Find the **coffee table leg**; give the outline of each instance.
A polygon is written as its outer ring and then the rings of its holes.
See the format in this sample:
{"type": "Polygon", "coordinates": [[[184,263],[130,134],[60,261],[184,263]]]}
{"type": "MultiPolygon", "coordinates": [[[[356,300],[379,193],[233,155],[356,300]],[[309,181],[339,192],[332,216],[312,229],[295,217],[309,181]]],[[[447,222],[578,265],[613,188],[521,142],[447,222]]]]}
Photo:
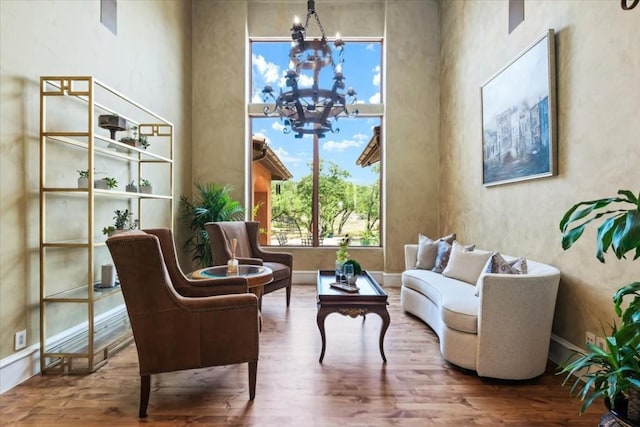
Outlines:
{"type": "Polygon", "coordinates": [[[324,325],[325,319],[329,313],[329,311],[324,309],[320,308],[317,315],[317,324],[320,331],[322,343],[322,348],[319,360],[319,363],[322,363],[324,357],[326,346],[325,326],[324,325]]]}
{"type": "Polygon", "coordinates": [[[384,338],[387,330],[390,324],[390,317],[386,307],[384,309],[377,311],[377,315],[378,313],[382,319],[382,323],[379,342],[380,352],[384,363],[388,363],[385,355],[383,346],[384,342],[384,338]]]}

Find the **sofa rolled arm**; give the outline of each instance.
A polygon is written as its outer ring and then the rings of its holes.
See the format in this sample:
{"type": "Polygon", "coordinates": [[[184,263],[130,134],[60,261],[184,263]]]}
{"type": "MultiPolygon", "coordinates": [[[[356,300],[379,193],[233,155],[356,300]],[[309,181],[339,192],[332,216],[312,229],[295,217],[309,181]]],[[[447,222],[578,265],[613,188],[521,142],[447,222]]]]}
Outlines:
{"type": "Polygon", "coordinates": [[[529,379],[545,373],[560,274],[557,269],[549,266],[549,274],[521,275],[482,274],[477,283],[480,302],[478,325],[477,372],[481,376],[509,379],[529,379]]]}
{"type": "Polygon", "coordinates": [[[404,248],[405,264],[405,270],[415,269],[417,260],[418,244],[405,244],[404,248]]]}

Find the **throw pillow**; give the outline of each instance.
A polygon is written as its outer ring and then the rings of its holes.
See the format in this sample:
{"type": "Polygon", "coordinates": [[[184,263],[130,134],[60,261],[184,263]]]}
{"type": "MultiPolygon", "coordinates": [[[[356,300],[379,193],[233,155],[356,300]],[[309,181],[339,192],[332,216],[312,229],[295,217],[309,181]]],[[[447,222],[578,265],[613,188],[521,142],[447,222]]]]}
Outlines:
{"type": "Polygon", "coordinates": [[[490,262],[487,264],[486,273],[509,274],[527,274],[527,263],[525,258],[519,258],[512,261],[507,261],[502,257],[500,253],[495,253],[491,258],[490,262]]]}
{"type": "Polygon", "coordinates": [[[442,237],[435,241],[426,236],[419,234],[418,251],[417,253],[416,268],[430,270],[434,267],[438,249],[438,241],[445,241],[451,244],[455,240],[456,236],[454,232],[452,234],[442,237]]]}
{"type": "Polygon", "coordinates": [[[475,285],[487,262],[493,253],[489,251],[473,250],[468,250],[469,246],[464,246],[454,240],[449,260],[442,274],[444,276],[456,279],[475,285]]]}
{"type": "Polygon", "coordinates": [[[436,273],[442,273],[446,267],[449,260],[450,255],[452,248],[451,244],[444,240],[438,240],[438,246],[437,253],[434,265],[434,267],[430,270],[436,273]]]}
{"type": "Polygon", "coordinates": [[[421,269],[425,269],[429,270],[433,268],[435,261],[437,253],[438,246],[438,242],[433,240],[421,234],[420,233],[419,237],[417,257],[416,268],[421,269]]]}

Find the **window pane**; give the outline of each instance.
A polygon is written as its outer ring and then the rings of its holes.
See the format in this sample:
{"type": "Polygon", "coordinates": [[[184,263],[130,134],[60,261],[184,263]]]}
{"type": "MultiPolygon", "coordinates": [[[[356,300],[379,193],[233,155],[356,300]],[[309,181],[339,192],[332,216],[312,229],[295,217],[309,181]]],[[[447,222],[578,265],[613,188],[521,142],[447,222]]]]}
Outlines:
{"type": "MultiPolygon", "coordinates": [[[[380,86],[381,80],[381,42],[359,42],[347,41],[345,46],[344,55],[345,60],[342,66],[346,87],[353,87],[357,93],[358,103],[370,104],[378,104],[382,102],[380,86]]],[[[252,55],[251,84],[250,103],[260,104],[264,102],[262,92],[265,85],[270,85],[274,90],[274,97],[278,95],[281,89],[286,90],[285,81],[285,74],[289,67],[290,42],[270,42],[254,41],[251,43],[252,55]]],[[[329,66],[320,72],[320,87],[331,88],[333,83],[333,74],[329,66]]],[[[311,87],[312,77],[307,73],[303,73],[299,81],[300,87],[311,87]]]]}
{"type": "MultiPolygon", "coordinates": [[[[370,166],[357,165],[359,158],[364,158],[364,154],[371,141],[376,138],[374,129],[379,126],[380,118],[362,118],[339,120],[341,131],[339,135],[329,135],[319,141],[320,165],[319,195],[320,215],[320,230],[325,239],[323,245],[337,245],[340,239],[348,233],[352,238],[351,245],[378,245],[378,236],[380,204],[379,190],[380,186],[380,169],[378,163],[370,166]]],[[[372,144],[376,144],[375,139],[372,144]]]]}
{"type": "MultiPolygon", "coordinates": [[[[347,232],[352,236],[352,245],[379,245],[380,189],[380,117],[340,118],[334,125],[335,133],[328,133],[322,138],[316,139],[318,158],[314,160],[314,138],[311,134],[300,138],[282,132],[284,126],[278,117],[251,117],[251,129],[254,146],[253,178],[253,217],[261,223],[261,244],[306,246],[313,245],[313,192],[318,191],[318,245],[335,246],[347,232]],[[313,173],[314,161],[319,167],[319,184],[316,190],[313,185],[313,173]],[[262,140],[269,147],[260,154],[259,147],[262,140]]],[[[347,87],[353,86],[358,94],[358,103],[380,104],[381,42],[352,42],[346,41],[345,62],[342,67],[347,87]]],[[[262,90],[267,84],[273,87],[276,98],[282,89],[286,91],[284,74],[288,68],[289,42],[257,42],[252,42],[251,96],[250,104],[264,104],[262,90]]],[[[332,87],[333,72],[331,68],[320,71],[320,87],[332,87]]],[[[298,80],[301,87],[309,87],[312,78],[301,75],[298,80]]],[[[253,112],[261,111],[262,107],[254,106],[253,112]]]]}

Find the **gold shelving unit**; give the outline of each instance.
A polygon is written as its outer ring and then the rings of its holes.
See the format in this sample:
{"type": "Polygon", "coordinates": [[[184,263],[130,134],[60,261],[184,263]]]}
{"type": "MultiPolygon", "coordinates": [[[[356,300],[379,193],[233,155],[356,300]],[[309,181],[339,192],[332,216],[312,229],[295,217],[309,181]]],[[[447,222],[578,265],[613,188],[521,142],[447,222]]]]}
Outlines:
{"type": "Polygon", "coordinates": [[[173,227],[173,124],[127,97],[90,76],[41,76],[40,83],[40,360],[42,373],[90,373],[106,363],[110,355],[133,339],[119,286],[112,288],[98,288],[100,264],[112,264],[101,230],[103,224],[98,219],[111,218],[111,212],[124,204],[134,215],[141,228],[173,227]],[[116,190],[97,189],[92,185],[97,178],[96,168],[98,164],[113,174],[126,178],[126,182],[140,182],[143,177],[156,176],[162,185],[154,185],[154,194],[116,190]],[[152,142],[148,149],[134,147],[112,138],[109,131],[98,127],[99,115],[118,115],[152,142]],[[89,170],[88,188],[79,188],[75,185],[77,169],[89,170]]]}

